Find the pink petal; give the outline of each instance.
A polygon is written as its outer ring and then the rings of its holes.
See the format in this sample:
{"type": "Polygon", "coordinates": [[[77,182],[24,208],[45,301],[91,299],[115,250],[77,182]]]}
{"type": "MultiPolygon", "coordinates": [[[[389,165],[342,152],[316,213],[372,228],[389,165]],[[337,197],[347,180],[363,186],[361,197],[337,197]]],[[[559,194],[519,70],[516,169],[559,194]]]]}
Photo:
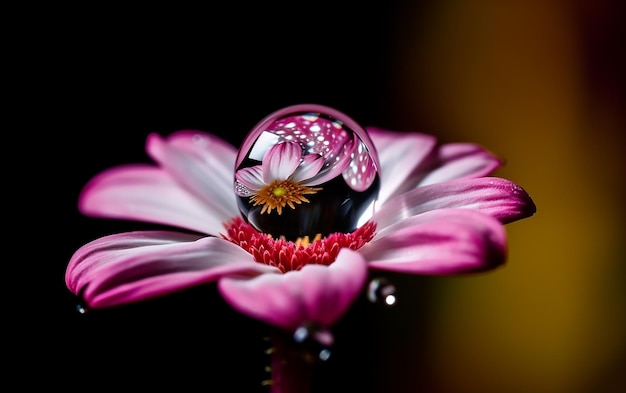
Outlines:
{"type": "Polygon", "coordinates": [[[219,212],[220,216],[235,216],[239,213],[233,191],[233,177],[236,154],[235,148],[226,142],[215,136],[198,131],[179,131],[163,139],[159,134],[152,134],[147,137],[146,149],[149,155],[171,174],[174,179],[215,211],[219,212]]]}
{"type": "Polygon", "coordinates": [[[71,291],[78,295],[82,295],[88,306],[94,308],[114,306],[152,298],[216,280],[223,276],[234,275],[252,276],[267,273],[277,273],[278,269],[254,262],[251,256],[239,247],[221,238],[209,237],[199,237],[195,235],[163,231],[148,231],[112,235],[95,240],[81,247],[71,258],[66,273],[66,284],[71,291]]]}
{"type": "Polygon", "coordinates": [[[83,189],[79,198],[79,208],[82,213],[89,216],[135,220],[155,223],[179,227],[217,236],[223,229],[223,222],[235,215],[224,215],[222,209],[216,209],[215,205],[206,203],[184,189],[165,171],[149,165],[125,165],[106,170],[91,179],[83,189]]]}
{"type": "Polygon", "coordinates": [[[321,265],[307,265],[298,271],[292,271],[282,275],[263,275],[248,279],[224,278],[219,281],[218,288],[225,299],[232,307],[245,314],[284,329],[293,330],[307,323],[316,323],[326,327],[340,319],[361,291],[367,276],[367,265],[364,259],[356,252],[349,249],[342,249],[334,263],[329,266],[321,265]]]}
{"type": "Polygon", "coordinates": [[[210,163],[218,172],[228,172],[233,170],[234,166],[234,159],[237,153],[237,148],[219,137],[199,130],[181,130],[168,135],[165,139],[170,146],[178,149],[188,155],[194,156],[199,160],[206,160],[208,155],[212,157],[210,163]]]}
{"type": "Polygon", "coordinates": [[[309,154],[304,156],[301,163],[292,175],[291,179],[296,182],[301,182],[306,185],[307,184],[307,180],[312,178],[319,173],[325,162],[323,158],[319,155],[315,154],[309,154]]]}
{"type": "Polygon", "coordinates": [[[235,174],[235,178],[243,185],[251,191],[255,192],[259,190],[265,186],[263,178],[263,170],[260,164],[256,166],[245,168],[238,170],[235,174]]]}
{"type": "MultiPolygon", "coordinates": [[[[304,184],[308,186],[314,186],[322,184],[340,175],[350,164],[352,159],[351,154],[339,153],[338,155],[334,156],[334,160],[332,160],[331,164],[326,167],[322,167],[320,171],[314,176],[308,179],[304,184]]],[[[324,157],[324,162],[325,164],[328,157],[324,157]]]]}
{"type": "Polygon", "coordinates": [[[372,241],[358,250],[369,262],[370,268],[416,274],[447,275],[483,271],[501,265],[506,260],[506,240],[504,227],[500,222],[488,215],[470,209],[443,209],[429,212],[408,218],[378,233],[372,241]]]}
{"type": "Polygon", "coordinates": [[[436,145],[436,139],[430,135],[419,133],[404,133],[389,131],[373,127],[367,129],[377,151],[381,167],[381,187],[378,199],[378,204],[384,204],[386,200],[408,188],[414,184],[409,185],[407,181],[409,175],[421,166],[436,145]]]}
{"type": "Polygon", "coordinates": [[[283,180],[289,178],[296,169],[300,163],[300,160],[302,156],[302,149],[298,143],[290,142],[284,142],[276,145],[269,149],[263,158],[262,162],[264,182],[268,184],[275,180],[283,180]]]}
{"type": "Polygon", "coordinates": [[[376,163],[375,156],[372,156],[373,152],[364,144],[360,142],[352,149],[351,155],[351,160],[348,167],[343,171],[342,175],[347,185],[355,191],[362,192],[368,189],[376,179],[380,169],[376,163]]]}
{"type": "Polygon", "coordinates": [[[452,143],[443,145],[439,149],[434,166],[429,168],[424,176],[418,176],[419,181],[415,184],[422,186],[457,179],[482,177],[490,175],[503,164],[502,159],[494,155],[479,145],[467,143],[452,143]]]}
{"type": "Polygon", "coordinates": [[[496,218],[503,223],[507,223],[527,217],[535,213],[535,204],[525,190],[516,184],[506,179],[494,177],[483,177],[483,178],[455,180],[416,188],[392,199],[376,211],[372,219],[377,222],[377,226],[379,230],[408,217],[416,215],[432,210],[447,208],[463,208],[477,210],[496,218]]]}

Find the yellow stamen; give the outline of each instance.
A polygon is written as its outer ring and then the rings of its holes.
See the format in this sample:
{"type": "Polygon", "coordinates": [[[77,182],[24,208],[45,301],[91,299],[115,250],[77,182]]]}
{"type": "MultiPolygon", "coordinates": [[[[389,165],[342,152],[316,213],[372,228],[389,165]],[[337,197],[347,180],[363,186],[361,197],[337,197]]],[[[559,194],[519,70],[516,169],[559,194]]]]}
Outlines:
{"type": "Polygon", "coordinates": [[[305,236],[302,238],[297,238],[295,242],[296,246],[298,246],[307,247],[309,244],[309,236],[305,236]]]}
{"type": "Polygon", "coordinates": [[[281,187],[277,187],[272,190],[272,194],[276,197],[280,197],[279,198],[285,195],[287,191],[286,190],[285,188],[281,187]]]}
{"type": "MultiPolygon", "coordinates": [[[[294,242],[296,246],[300,246],[305,248],[309,246],[311,243],[309,236],[308,235],[306,236],[297,238],[294,242]]],[[[316,234],[313,240],[313,243],[322,239],[322,235],[318,233],[319,234],[316,234]]]]}
{"type": "Polygon", "coordinates": [[[254,195],[250,199],[254,206],[263,205],[261,213],[271,213],[274,208],[280,216],[285,205],[295,210],[295,204],[301,204],[304,202],[311,202],[304,196],[317,193],[323,188],[305,186],[290,180],[284,180],[280,181],[275,181],[260,190],[254,195]]]}

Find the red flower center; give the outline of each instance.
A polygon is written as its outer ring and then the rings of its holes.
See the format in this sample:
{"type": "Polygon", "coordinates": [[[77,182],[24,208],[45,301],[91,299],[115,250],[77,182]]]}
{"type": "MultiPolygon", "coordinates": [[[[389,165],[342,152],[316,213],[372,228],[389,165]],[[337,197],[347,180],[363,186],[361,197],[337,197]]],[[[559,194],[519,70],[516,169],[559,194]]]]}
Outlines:
{"type": "Polygon", "coordinates": [[[341,248],[347,247],[353,250],[357,250],[370,241],[375,235],[376,226],[375,222],[369,222],[350,233],[334,233],[322,238],[318,236],[311,242],[308,237],[298,239],[294,242],[280,238],[276,239],[267,234],[259,232],[241,218],[237,217],[225,225],[227,231],[226,235],[222,235],[223,238],[239,246],[251,254],[256,262],[278,267],[283,273],[292,270],[298,270],[306,264],[320,264],[329,265],[334,262],[341,248]]]}

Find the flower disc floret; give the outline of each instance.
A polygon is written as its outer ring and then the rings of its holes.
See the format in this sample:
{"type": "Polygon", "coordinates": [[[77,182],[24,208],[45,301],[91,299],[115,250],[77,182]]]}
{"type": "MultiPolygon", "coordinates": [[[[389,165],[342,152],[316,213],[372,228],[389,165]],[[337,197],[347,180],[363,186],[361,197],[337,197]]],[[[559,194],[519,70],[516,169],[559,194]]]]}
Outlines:
{"type": "Polygon", "coordinates": [[[303,202],[311,202],[304,196],[314,194],[323,188],[317,187],[308,187],[288,179],[280,181],[276,180],[262,188],[255,194],[250,197],[250,202],[255,206],[262,205],[261,214],[271,213],[274,208],[280,216],[284,207],[288,206],[293,209],[296,208],[295,204],[300,204],[303,202]]]}
{"type": "Polygon", "coordinates": [[[251,254],[256,262],[279,268],[283,273],[299,269],[308,264],[315,264],[330,265],[335,261],[341,248],[349,248],[357,251],[375,237],[376,225],[373,221],[367,223],[351,233],[334,233],[322,238],[319,234],[311,242],[308,237],[298,239],[294,241],[289,241],[282,238],[275,239],[270,235],[259,232],[241,218],[237,217],[225,226],[227,231],[223,238],[239,246],[251,254]]]}

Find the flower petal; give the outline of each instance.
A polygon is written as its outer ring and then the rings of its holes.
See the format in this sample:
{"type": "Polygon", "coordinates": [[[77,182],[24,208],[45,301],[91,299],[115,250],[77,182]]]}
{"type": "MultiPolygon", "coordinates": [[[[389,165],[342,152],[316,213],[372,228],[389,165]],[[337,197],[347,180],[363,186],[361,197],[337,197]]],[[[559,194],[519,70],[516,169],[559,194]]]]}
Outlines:
{"type": "MultiPolygon", "coordinates": [[[[352,154],[347,154],[345,151],[337,155],[327,155],[323,156],[324,164],[329,163],[330,165],[322,167],[315,176],[302,183],[308,186],[314,186],[322,184],[336,177],[343,172],[347,168],[348,168],[352,160],[352,154]]],[[[346,151],[350,151],[355,143],[351,142],[350,146],[346,146],[346,151]]]]}
{"type": "Polygon", "coordinates": [[[432,210],[448,208],[464,208],[477,210],[496,218],[503,223],[507,223],[531,216],[536,210],[535,204],[523,188],[509,180],[496,177],[484,177],[482,178],[456,180],[419,187],[396,197],[390,200],[377,211],[372,218],[377,224],[379,230],[406,218],[432,210]]]}
{"type": "Polygon", "coordinates": [[[154,133],[148,136],[146,144],[146,149],[149,155],[171,174],[173,178],[221,216],[231,217],[240,214],[233,191],[233,174],[237,150],[232,146],[218,137],[198,131],[184,130],[172,134],[166,138],[154,133]]]}
{"type": "Polygon", "coordinates": [[[264,183],[269,184],[276,180],[285,180],[294,172],[300,163],[302,155],[302,149],[298,143],[290,142],[284,142],[276,145],[269,149],[263,158],[262,163],[264,183]]]}
{"type": "Polygon", "coordinates": [[[384,130],[379,128],[369,127],[367,130],[377,151],[381,167],[381,186],[378,199],[378,204],[384,204],[386,200],[408,188],[415,185],[406,183],[409,175],[421,167],[428,156],[434,148],[436,144],[436,138],[430,135],[419,133],[404,133],[384,130]]]}
{"type": "Polygon", "coordinates": [[[84,214],[89,216],[143,221],[179,227],[217,236],[223,229],[223,221],[232,218],[234,214],[226,216],[221,209],[214,210],[214,204],[207,204],[180,186],[167,172],[153,166],[139,165],[126,165],[108,169],[91,179],[83,189],[79,198],[79,210],[84,214]]]}
{"type": "Polygon", "coordinates": [[[440,146],[433,164],[427,168],[425,172],[418,173],[412,182],[416,185],[422,186],[456,179],[481,177],[490,175],[503,164],[503,160],[485,149],[479,145],[468,143],[451,143],[440,146]]]}
{"type": "Polygon", "coordinates": [[[440,209],[408,218],[378,233],[372,241],[358,250],[369,262],[370,268],[416,274],[444,275],[475,272],[491,269],[503,263],[506,258],[506,240],[504,226],[491,216],[470,209],[440,209]]]}
{"type": "Polygon", "coordinates": [[[307,184],[307,180],[312,178],[319,173],[325,162],[321,155],[313,154],[308,154],[302,158],[302,162],[296,169],[292,175],[291,179],[296,182],[301,182],[306,185],[307,184]]]}
{"type": "Polygon", "coordinates": [[[236,245],[219,238],[164,231],[146,231],[111,235],[93,241],[81,247],[71,258],[66,273],[66,284],[71,291],[78,295],[82,295],[88,306],[94,308],[114,306],[143,300],[170,293],[204,283],[214,281],[225,275],[239,275],[252,276],[264,273],[281,272],[275,268],[254,262],[251,256],[236,245]]]}
{"type": "MultiPolygon", "coordinates": [[[[240,182],[244,186],[251,191],[254,192],[258,191],[265,186],[263,178],[263,170],[261,165],[257,165],[255,166],[241,169],[235,172],[235,176],[236,180],[240,182]]],[[[243,196],[248,196],[244,194],[243,196]]]]}
{"type": "Polygon", "coordinates": [[[326,327],[333,324],[345,313],[362,289],[367,275],[367,264],[360,254],[347,248],[341,250],[335,262],[329,266],[321,265],[307,265],[298,271],[291,271],[283,275],[263,275],[248,279],[223,278],[218,283],[218,288],[225,299],[235,309],[247,315],[288,330],[293,330],[307,323],[316,323],[326,327]]]}

